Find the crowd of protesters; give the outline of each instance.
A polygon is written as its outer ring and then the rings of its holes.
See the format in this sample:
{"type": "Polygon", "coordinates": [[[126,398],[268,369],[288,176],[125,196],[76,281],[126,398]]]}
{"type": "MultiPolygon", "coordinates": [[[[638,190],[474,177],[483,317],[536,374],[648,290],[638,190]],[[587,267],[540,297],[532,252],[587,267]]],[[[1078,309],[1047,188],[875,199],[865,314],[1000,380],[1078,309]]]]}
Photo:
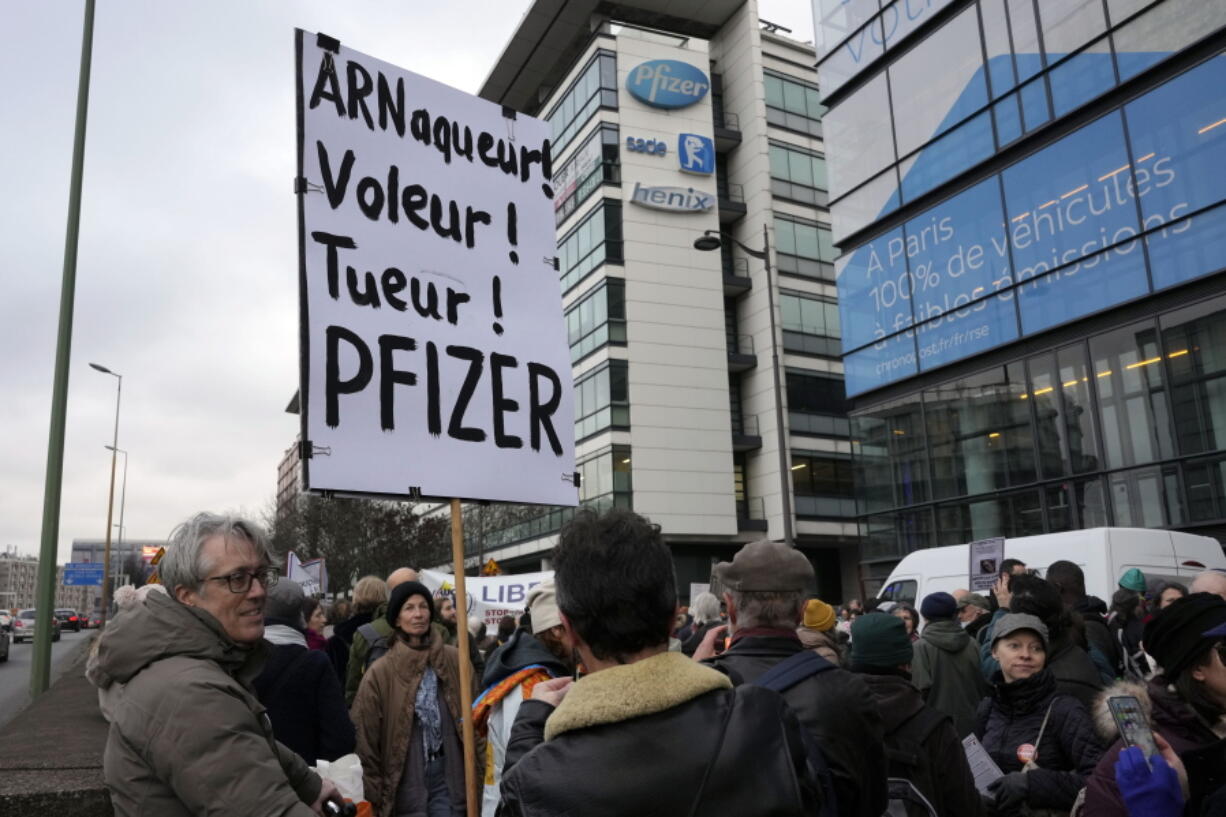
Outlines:
{"type": "Polygon", "coordinates": [[[409,567],[358,580],[351,598],[326,606],[277,574],[260,529],[240,518],[200,513],[174,531],[159,569],[162,585],[116,595],[121,610],[100,638],[87,668],[110,726],[104,769],[116,814],[321,814],[340,794],[309,767],[356,752],[374,817],[459,817],[468,808],[462,721],[473,721],[476,794],[481,815],[802,815],[986,817],[1223,817],[1226,804],[1226,574],[1208,570],[1186,587],[1128,570],[1108,603],[1087,594],[1083,573],[1071,560],[1052,563],[1041,576],[1016,559],[1007,560],[991,593],[937,592],[905,604],[866,598],[835,605],[813,595],[818,580],[810,560],[791,546],[765,541],[747,544],[714,568],[712,588],[679,607],[672,555],[657,526],[630,511],[580,512],[563,528],[551,559],[555,577],[533,588],[521,618],[508,617],[489,635],[481,619],[463,620],[450,593],[429,590],[409,567]],[[1136,698],[1158,749],[1148,756],[1122,739],[1109,700],[1136,698]],[[968,761],[967,746],[979,747],[999,770],[986,776],[968,761]],[[459,652],[459,626],[469,629],[468,654],[459,652]],[[471,711],[463,705],[463,676],[470,678],[471,711]]]}

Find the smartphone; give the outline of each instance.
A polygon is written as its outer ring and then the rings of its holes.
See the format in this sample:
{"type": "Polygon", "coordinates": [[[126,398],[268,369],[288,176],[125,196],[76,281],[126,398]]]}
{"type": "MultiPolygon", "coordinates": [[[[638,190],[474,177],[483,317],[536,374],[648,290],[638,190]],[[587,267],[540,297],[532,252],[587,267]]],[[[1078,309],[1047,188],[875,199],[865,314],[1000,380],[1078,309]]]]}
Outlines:
{"type": "Polygon", "coordinates": [[[1108,705],[1125,745],[1139,747],[1145,756],[1147,764],[1153,756],[1159,753],[1153,734],[1146,717],[1137,698],[1133,696],[1116,696],[1108,699],[1108,705]]]}

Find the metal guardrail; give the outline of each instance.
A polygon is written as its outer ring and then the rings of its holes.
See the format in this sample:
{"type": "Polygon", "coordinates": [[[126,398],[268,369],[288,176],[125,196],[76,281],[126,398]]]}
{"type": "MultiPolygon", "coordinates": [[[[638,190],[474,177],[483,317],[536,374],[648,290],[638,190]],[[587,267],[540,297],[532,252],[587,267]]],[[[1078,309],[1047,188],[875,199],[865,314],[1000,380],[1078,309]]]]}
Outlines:
{"type": "Polygon", "coordinates": [[[728,343],[728,352],[731,354],[738,354],[751,355],[755,354],[753,336],[746,334],[730,334],[727,339],[728,343]]]}

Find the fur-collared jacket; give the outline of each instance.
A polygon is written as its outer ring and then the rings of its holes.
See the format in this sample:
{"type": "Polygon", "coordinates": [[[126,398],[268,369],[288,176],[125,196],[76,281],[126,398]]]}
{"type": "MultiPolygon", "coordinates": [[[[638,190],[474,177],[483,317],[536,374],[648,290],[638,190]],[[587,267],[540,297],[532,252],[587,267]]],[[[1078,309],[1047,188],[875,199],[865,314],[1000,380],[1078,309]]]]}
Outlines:
{"type": "Polygon", "coordinates": [[[1145,684],[1122,680],[1106,690],[1098,701],[1093,712],[1095,727],[1109,748],[1095,768],[1087,783],[1087,794],[1083,817],[1128,817],[1128,812],[1116,784],[1114,767],[1123,745],[1107,702],[1111,696],[1135,696],[1147,716],[1152,730],[1166,739],[1176,753],[1182,756],[1217,743],[1226,733],[1226,725],[1221,722],[1211,727],[1166,684],[1164,678],[1158,677],[1145,684]]]}
{"type": "Polygon", "coordinates": [[[556,709],[536,699],[523,702],[511,733],[503,775],[500,817],[578,815],[589,817],[660,814],[736,815],[740,817],[817,814],[820,796],[809,772],[799,723],[778,693],[752,685],[733,690],[726,676],[671,651],[632,663],[601,670],[576,682],[556,709]]]}

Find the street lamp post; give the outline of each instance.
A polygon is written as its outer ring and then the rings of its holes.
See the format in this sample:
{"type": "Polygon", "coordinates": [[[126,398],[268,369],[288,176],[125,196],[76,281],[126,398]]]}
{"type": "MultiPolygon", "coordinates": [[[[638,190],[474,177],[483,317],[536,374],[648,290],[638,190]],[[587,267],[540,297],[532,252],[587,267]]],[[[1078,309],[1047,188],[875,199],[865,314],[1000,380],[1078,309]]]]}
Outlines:
{"type": "Polygon", "coordinates": [[[91,362],[89,366],[99,372],[117,377],[117,393],[112,446],[106,446],[112,453],[112,457],[104,554],[104,575],[103,580],[101,621],[105,625],[108,618],[111,595],[110,589],[111,577],[111,552],[113,517],[113,504],[118,452],[117,442],[122,382],[122,376],[102,365],[91,362]]]}
{"type": "Polygon", "coordinates": [[[788,465],[786,431],[784,423],[783,401],[778,348],[768,227],[763,223],[763,246],[761,250],[750,248],[731,235],[718,230],[706,230],[701,237],[694,240],[693,245],[697,250],[708,251],[719,250],[724,239],[730,241],[748,255],[763,261],[766,275],[773,383],[778,445],[779,473],[783,522],[784,542],[789,545],[794,545],[791,499],[790,471],[788,465]]]}
{"type": "MultiPolygon", "coordinates": [[[[124,458],[123,473],[121,481],[121,506],[119,522],[117,526],[119,531],[117,542],[117,546],[122,552],[122,547],[125,528],[124,523],[126,499],[126,477],[128,462],[128,451],[122,449],[118,449],[118,453],[122,454],[124,458]]],[[[105,449],[112,450],[114,446],[105,446],[105,449]]]]}

